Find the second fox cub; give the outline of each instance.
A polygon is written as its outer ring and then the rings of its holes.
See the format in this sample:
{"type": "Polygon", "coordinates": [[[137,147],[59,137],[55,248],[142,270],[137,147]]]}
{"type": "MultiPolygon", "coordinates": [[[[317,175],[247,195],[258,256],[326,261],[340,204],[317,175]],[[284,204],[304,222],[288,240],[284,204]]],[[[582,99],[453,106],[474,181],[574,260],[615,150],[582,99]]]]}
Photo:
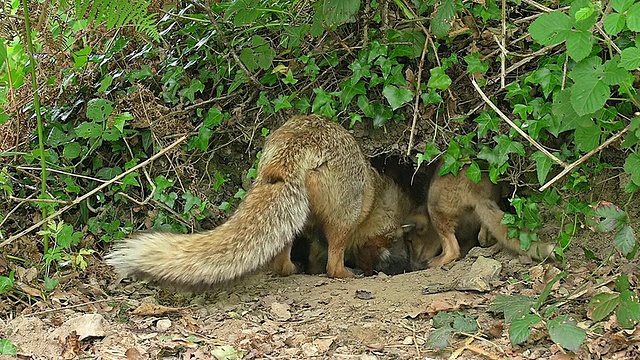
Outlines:
{"type": "Polygon", "coordinates": [[[388,233],[392,233],[410,210],[409,200],[393,182],[380,176],[371,166],[353,137],[341,126],[322,117],[313,115],[293,117],[269,136],[266,141],[255,181],[236,211],[225,223],[210,231],[197,234],[143,233],[120,242],[107,257],[107,263],[113,266],[120,275],[144,278],[183,288],[196,288],[231,280],[261,267],[273,259],[277,273],[287,275],[298,271],[290,258],[291,246],[296,236],[311,222],[318,225],[327,239],[328,251],[327,274],[331,277],[350,277],[354,275],[344,266],[345,248],[375,249],[367,257],[375,257],[378,244],[384,245],[388,233]]]}
{"type": "Polygon", "coordinates": [[[554,244],[534,243],[528,251],[521,250],[519,239],[508,239],[508,226],[501,224],[503,213],[496,202],[499,197],[497,186],[492,183],[485,177],[477,184],[463,174],[456,176],[452,174],[442,176],[434,175],[427,191],[427,206],[419,208],[409,219],[409,223],[415,227],[408,240],[411,248],[411,260],[413,269],[442,266],[458,258],[461,253],[459,240],[456,236],[456,229],[464,223],[466,227],[475,223],[480,223],[480,232],[477,238],[482,246],[490,245],[491,236],[502,246],[514,252],[525,254],[537,259],[544,259],[553,253],[554,244]],[[440,250],[440,255],[436,256],[440,250]]]}

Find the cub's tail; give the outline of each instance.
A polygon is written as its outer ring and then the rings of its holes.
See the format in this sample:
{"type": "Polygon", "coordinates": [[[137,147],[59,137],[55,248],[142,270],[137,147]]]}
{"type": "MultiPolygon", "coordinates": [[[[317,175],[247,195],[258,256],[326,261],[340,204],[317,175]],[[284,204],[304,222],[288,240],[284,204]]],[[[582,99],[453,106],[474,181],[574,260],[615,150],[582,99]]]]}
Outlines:
{"type": "Polygon", "coordinates": [[[106,258],[106,262],[115,268],[119,275],[151,280],[181,288],[201,288],[214,284],[232,280],[261,267],[293,241],[295,235],[301,231],[309,213],[308,197],[302,181],[285,180],[281,178],[276,181],[264,181],[255,184],[248,192],[244,200],[228,221],[213,230],[198,234],[142,233],[116,244],[114,249],[106,258]]]}
{"type": "Polygon", "coordinates": [[[519,254],[527,255],[536,260],[543,260],[549,258],[552,254],[555,248],[555,244],[549,243],[533,242],[528,250],[523,250],[520,244],[520,240],[516,238],[508,238],[508,226],[501,223],[503,217],[503,213],[500,209],[496,202],[490,199],[486,199],[476,204],[476,212],[482,224],[496,239],[504,248],[519,254]]]}

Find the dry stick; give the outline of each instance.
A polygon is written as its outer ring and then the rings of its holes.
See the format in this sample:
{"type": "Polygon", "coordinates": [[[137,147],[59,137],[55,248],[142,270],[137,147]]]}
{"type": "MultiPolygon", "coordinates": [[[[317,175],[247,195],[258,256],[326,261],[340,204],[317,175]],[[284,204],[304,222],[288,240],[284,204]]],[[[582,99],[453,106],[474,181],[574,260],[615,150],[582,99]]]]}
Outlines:
{"type": "Polygon", "coordinates": [[[606,147],[618,139],[623,135],[630,129],[630,125],[628,125],[617,134],[613,136],[600,145],[596,148],[592,150],[579,159],[573,163],[565,167],[565,169],[541,187],[538,191],[543,191],[578,166],[584,162],[592,156],[606,147]]]}
{"type": "Polygon", "coordinates": [[[409,142],[406,155],[409,156],[413,145],[418,114],[418,109],[421,91],[421,79],[424,63],[425,57],[427,50],[429,40],[425,39],[420,60],[417,77],[416,91],[414,107],[413,115],[413,119],[411,128],[409,142]]]}
{"type": "Polygon", "coordinates": [[[510,119],[494,104],[490,100],[479,87],[475,79],[471,78],[471,82],[476,90],[485,102],[506,122],[513,128],[522,136],[526,139],[534,146],[543,153],[557,163],[565,167],[569,166],[566,163],[559,159],[544,148],[519,127],[510,119]]]}
{"type": "Polygon", "coordinates": [[[9,244],[15,240],[29,233],[39,227],[46,222],[60,215],[89,197],[113,183],[123,178],[130,173],[145,166],[156,159],[162,156],[188,138],[186,134],[164,149],[145,161],[104,183],[82,196],[77,198],[68,205],[62,208],[56,212],[48,216],[37,223],[17,234],[10,237],[0,244],[0,248],[1,248],[9,244]]]}

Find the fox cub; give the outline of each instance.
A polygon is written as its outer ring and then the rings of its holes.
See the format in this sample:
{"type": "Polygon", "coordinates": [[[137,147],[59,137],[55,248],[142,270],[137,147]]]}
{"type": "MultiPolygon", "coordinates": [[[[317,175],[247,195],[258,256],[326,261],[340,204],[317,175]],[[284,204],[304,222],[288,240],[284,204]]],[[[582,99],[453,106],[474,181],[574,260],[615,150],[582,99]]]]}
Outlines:
{"type": "Polygon", "coordinates": [[[544,259],[550,256],[554,249],[555,245],[550,243],[534,243],[528,251],[521,250],[519,239],[508,239],[508,226],[501,224],[503,213],[497,203],[499,192],[496,185],[485,177],[477,184],[463,174],[456,176],[449,174],[441,176],[435,174],[432,179],[428,188],[426,206],[419,207],[408,217],[405,234],[411,256],[411,265],[414,270],[430,267],[438,267],[446,264],[458,258],[461,254],[460,243],[455,231],[460,228],[473,227],[475,223],[480,225],[479,233],[477,238],[481,246],[490,246],[496,240],[500,245],[514,252],[528,255],[536,259],[544,259]]]}
{"type": "Polygon", "coordinates": [[[201,288],[231,280],[258,269],[272,260],[276,273],[286,276],[299,271],[291,260],[291,248],[295,237],[302,232],[306,225],[314,224],[326,239],[328,246],[327,274],[331,277],[342,278],[355,276],[344,265],[346,249],[362,249],[359,261],[367,268],[377,261],[390,236],[411,211],[410,200],[394,183],[374,170],[354,139],[343,127],[320,116],[294,116],[269,136],[265,143],[256,179],[237,210],[225,223],[210,231],[194,234],[181,234],[157,232],[140,233],[116,244],[114,249],[107,257],[107,261],[120,275],[146,279],[180,288],[201,288]]]}

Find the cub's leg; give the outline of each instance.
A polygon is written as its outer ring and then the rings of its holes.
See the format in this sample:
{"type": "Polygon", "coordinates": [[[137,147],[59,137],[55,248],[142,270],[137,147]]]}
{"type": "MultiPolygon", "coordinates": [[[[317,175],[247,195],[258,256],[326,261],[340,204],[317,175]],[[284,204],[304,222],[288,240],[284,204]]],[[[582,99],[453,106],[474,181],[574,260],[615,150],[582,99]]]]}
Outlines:
{"type": "Polygon", "coordinates": [[[345,251],[347,242],[352,233],[352,231],[339,227],[326,228],[326,233],[328,244],[328,258],[326,270],[328,276],[332,278],[351,278],[356,276],[344,266],[344,259],[345,251]]]}
{"type": "Polygon", "coordinates": [[[442,253],[438,256],[429,261],[429,267],[440,267],[457,259],[460,255],[460,247],[457,239],[455,235],[455,230],[457,223],[456,217],[450,214],[433,210],[431,206],[429,208],[429,214],[433,225],[440,238],[442,247],[442,253]]]}
{"type": "Polygon", "coordinates": [[[292,244],[283,249],[273,260],[273,271],[277,274],[281,276],[288,276],[294,274],[298,272],[297,266],[292,262],[290,257],[291,253],[292,244]]]}

